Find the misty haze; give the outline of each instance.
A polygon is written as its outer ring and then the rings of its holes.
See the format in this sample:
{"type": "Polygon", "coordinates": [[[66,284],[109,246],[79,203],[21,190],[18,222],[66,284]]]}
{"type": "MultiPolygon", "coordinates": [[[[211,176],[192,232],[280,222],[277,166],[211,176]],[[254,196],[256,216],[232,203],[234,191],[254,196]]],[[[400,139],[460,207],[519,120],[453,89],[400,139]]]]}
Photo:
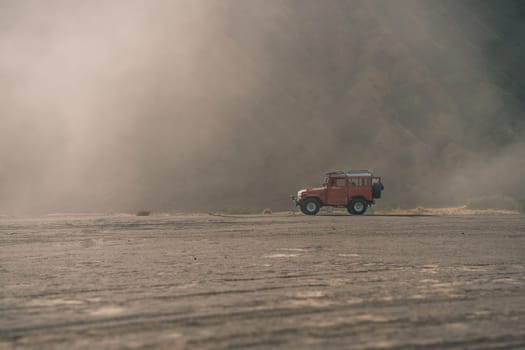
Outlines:
{"type": "Polygon", "coordinates": [[[524,0],[0,0],[0,312],[0,348],[126,348],[199,349],[234,348],[329,349],[525,349],[525,16],[524,0]],[[345,197],[336,205],[316,193],[331,191],[332,182],[343,181],[345,197]],[[369,197],[352,197],[353,186],[370,187],[369,197]],[[384,190],[379,196],[372,190],[374,181],[384,190]]]}
{"type": "Polygon", "coordinates": [[[463,205],[473,198],[490,195],[508,196],[518,201],[525,198],[524,78],[523,4],[519,1],[163,1],[5,1],[0,2],[1,91],[0,211],[6,214],[52,212],[161,210],[219,210],[224,208],[289,209],[289,197],[299,187],[319,185],[326,171],[368,168],[383,176],[388,193],[380,205],[384,208],[463,205]]]}

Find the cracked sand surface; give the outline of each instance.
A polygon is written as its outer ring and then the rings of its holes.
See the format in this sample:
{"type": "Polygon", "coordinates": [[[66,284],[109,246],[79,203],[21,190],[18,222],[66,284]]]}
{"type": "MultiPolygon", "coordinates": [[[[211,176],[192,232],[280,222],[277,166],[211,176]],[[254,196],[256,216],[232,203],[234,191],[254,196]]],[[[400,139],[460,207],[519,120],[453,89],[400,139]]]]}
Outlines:
{"type": "Polygon", "coordinates": [[[18,219],[0,218],[0,348],[12,349],[35,348],[160,348],[171,349],[264,348],[441,349],[525,349],[525,215],[501,216],[411,217],[381,216],[269,216],[221,217],[205,215],[152,216],[73,216],[18,219]]]}

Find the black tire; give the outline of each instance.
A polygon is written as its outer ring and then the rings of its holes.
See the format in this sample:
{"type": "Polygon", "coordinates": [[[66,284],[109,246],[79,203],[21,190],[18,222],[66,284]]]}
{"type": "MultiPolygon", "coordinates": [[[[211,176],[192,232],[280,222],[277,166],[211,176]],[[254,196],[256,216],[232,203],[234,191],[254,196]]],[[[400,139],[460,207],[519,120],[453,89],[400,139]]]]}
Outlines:
{"type": "Polygon", "coordinates": [[[372,187],[373,198],[381,198],[381,193],[384,188],[384,186],[380,183],[374,183],[372,187]]]}
{"type": "Polygon", "coordinates": [[[306,215],[315,215],[318,213],[320,209],[320,205],[319,201],[315,198],[308,198],[301,203],[300,206],[302,213],[306,215]]]}
{"type": "Polygon", "coordinates": [[[351,214],[356,215],[362,215],[366,212],[368,205],[365,200],[364,200],[360,198],[354,198],[356,199],[352,199],[352,200],[348,206],[347,209],[351,214]]]}

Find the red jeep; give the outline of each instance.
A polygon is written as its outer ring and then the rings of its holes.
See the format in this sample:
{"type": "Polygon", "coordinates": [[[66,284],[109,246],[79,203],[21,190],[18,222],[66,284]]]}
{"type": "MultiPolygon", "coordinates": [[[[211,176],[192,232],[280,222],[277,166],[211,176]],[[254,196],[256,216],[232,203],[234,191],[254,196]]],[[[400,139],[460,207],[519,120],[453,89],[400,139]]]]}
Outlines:
{"type": "Polygon", "coordinates": [[[327,173],[323,187],[303,189],[297,192],[297,197],[293,197],[296,204],[300,206],[302,212],[307,215],[316,215],[322,206],[342,207],[346,207],[350,214],[361,215],[365,213],[368,206],[375,204],[375,199],[381,197],[381,193],[384,188],[380,177],[373,176],[371,172],[366,170],[355,170],[351,171],[342,171],[327,173]]]}

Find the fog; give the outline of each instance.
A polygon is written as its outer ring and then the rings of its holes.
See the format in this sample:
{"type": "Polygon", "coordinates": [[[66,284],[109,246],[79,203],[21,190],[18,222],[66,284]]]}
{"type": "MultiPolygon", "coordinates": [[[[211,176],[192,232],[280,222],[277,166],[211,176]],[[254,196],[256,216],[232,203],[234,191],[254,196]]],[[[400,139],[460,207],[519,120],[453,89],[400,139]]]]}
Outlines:
{"type": "Polygon", "coordinates": [[[0,1],[0,213],[163,210],[220,210],[226,208],[291,208],[289,196],[302,187],[319,185],[326,171],[369,168],[382,177],[386,189],[379,205],[384,208],[399,207],[458,205],[478,196],[497,195],[525,199],[525,66],[525,10],[520,1],[417,1],[413,0],[327,1],[258,0],[188,1],[0,1]]]}

